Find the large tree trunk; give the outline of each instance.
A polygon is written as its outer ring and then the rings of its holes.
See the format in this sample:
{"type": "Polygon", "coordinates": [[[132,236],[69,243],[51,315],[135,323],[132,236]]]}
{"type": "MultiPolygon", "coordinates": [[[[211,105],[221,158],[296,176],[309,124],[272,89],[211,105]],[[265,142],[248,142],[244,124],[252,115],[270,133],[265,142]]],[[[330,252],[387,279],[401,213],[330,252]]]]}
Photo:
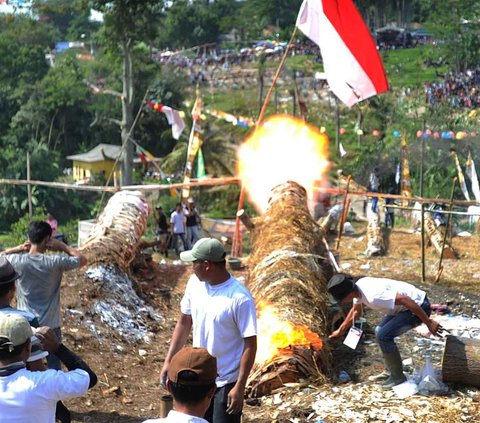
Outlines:
{"type": "Polygon", "coordinates": [[[252,233],[252,250],[248,280],[248,285],[256,301],[259,313],[259,345],[256,364],[249,379],[249,389],[252,395],[264,395],[281,386],[287,381],[291,382],[302,378],[314,376],[319,377],[330,369],[329,352],[322,344],[321,337],[327,334],[329,303],[325,288],[332,271],[323,242],[324,232],[313,220],[308,210],[305,189],[296,183],[290,181],[274,188],[267,211],[256,221],[252,233]],[[262,360],[265,346],[270,347],[278,339],[285,337],[284,323],[302,330],[305,335],[303,342],[295,338],[292,344],[288,343],[275,353],[262,360]],[[261,334],[265,324],[265,309],[274,310],[273,321],[267,320],[273,329],[273,333],[267,324],[267,334],[261,334]],[[271,339],[262,347],[261,341],[271,339]]]}
{"type": "Polygon", "coordinates": [[[144,197],[140,192],[130,191],[121,191],[112,196],[96,222],[82,248],[83,253],[86,255],[90,265],[94,263],[100,263],[115,264],[124,272],[128,272],[129,267],[140,245],[140,240],[147,226],[148,212],[148,206],[144,197]]]}
{"type": "Polygon", "coordinates": [[[122,111],[121,134],[122,145],[125,145],[122,161],[122,185],[132,185],[132,179],[134,147],[133,143],[128,140],[132,128],[133,122],[133,69],[131,53],[132,45],[130,40],[124,40],[122,44],[123,67],[122,82],[123,86],[122,101],[122,111]]]}
{"type": "Polygon", "coordinates": [[[480,340],[451,336],[447,336],[445,348],[442,363],[443,382],[480,387],[480,340]]]}

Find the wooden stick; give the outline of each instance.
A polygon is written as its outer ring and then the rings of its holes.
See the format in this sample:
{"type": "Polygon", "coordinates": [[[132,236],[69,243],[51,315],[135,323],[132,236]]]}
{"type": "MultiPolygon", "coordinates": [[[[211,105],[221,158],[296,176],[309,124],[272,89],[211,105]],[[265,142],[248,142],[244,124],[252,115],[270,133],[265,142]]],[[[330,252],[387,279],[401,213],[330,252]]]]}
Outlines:
{"type": "Polygon", "coordinates": [[[339,231],[336,246],[336,250],[338,253],[344,225],[344,220],[347,202],[347,198],[349,193],[349,187],[351,178],[350,174],[347,178],[347,182],[345,192],[344,190],[343,209],[343,213],[340,222],[339,227],[339,231]]]}
{"type": "Polygon", "coordinates": [[[425,205],[423,202],[421,205],[421,266],[422,264],[421,269],[422,274],[421,276],[422,282],[425,282],[426,278],[425,254],[425,218],[424,214],[425,212],[425,205]]]}
{"type": "Polygon", "coordinates": [[[33,215],[32,196],[31,191],[30,176],[31,178],[30,171],[30,154],[31,153],[27,152],[27,186],[28,206],[30,220],[31,219],[33,215]]]}
{"type": "Polygon", "coordinates": [[[256,128],[258,128],[261,124],[269,102],[283,67],[287,57],[291,45],[296,35],[297,31],[296,25],[293,31],[291,38],[286,48],[279,65],[277,68],[272,84],[265,98],[263,105],[256,123],[256,128]]]}
{"type": "MultiPolygon", "coordinates": [[[[443,271],[443,267],[442,265],[444,250],[448,233],[451,222],[451,214],[448,214],[442,246],[437,273],[436,280],[435,278],[435,283],[439,283],[438,282],[443,271]]],[[[454,194],[457,180],[457,176],[453,178],[451,198],[449,207],[449,211],[452,211],[454,194]]]]}
{"type": "Polygon", "coordinates": [[[240,218],[241,221],[247,229],[248,231],[252,231],[254,229],[254,225],[248,214],[245,209],[242,209],[237,212],[236,216],[240,218]]]}

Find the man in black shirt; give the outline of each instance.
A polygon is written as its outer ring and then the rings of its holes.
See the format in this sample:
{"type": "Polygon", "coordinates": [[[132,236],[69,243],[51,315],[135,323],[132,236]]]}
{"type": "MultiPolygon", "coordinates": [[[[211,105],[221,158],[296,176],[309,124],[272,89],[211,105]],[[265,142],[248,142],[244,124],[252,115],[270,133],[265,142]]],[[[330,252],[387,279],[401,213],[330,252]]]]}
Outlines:
{"type": "Polygon", "coordinates": [[[160,253],[167,257],[168,257],[168,252],[167,239],[169,232],[169,227],[166,216],[163,212],[163,208],[159,206],[156,209],[155,219],[157,224],[157,229],[156,233],[157,239],[160,243],[160,253]]]}

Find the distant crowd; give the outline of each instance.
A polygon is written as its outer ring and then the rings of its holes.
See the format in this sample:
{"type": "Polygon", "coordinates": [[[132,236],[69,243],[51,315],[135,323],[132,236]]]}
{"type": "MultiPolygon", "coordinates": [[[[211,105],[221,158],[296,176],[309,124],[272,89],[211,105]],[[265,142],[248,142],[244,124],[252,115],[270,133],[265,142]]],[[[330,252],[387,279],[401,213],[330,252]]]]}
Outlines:
{"type": "Polygon", "coordinates": [[[475,68],[466,70],[465,72],[455,73],[452,72],[445,75],[443,79],[439,82],[428,82],[424,84],[424,90],[427,103],[432,107],[438,105],[442,105],[467,108],[475,108],[480,106],[480,94],[479,90],[480,76],[480,66],[475,68]]]}

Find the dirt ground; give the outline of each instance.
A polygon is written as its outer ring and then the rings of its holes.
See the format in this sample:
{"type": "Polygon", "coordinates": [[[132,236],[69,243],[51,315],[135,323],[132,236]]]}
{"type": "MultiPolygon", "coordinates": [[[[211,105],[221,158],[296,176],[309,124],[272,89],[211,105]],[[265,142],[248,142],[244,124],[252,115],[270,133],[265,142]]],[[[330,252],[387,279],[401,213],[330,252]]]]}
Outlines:
{"type": "MultiPolygon", "coordinates": [[[[138,279],[137,290],[148,305],[152,306],[165,320],[158,322],[152,321],[149,329],[152,333],[150,342],[129,343],[120,336],[117,331],[103,324],[98,316],[93,312],[91,304],[101,293],[101,288],[84,277],[83,272],[71,273],[65,276],[62,289],[62,307],[64,342],[86,360],[98,374],[99,384],[84,398],[70,401],[66,404],[72,411],[74,422],[117,423],[134,423],[158,416],[160,397],[165,393],[159,383],[159,375],[179,309],[179,302],[191,268],[170,261],[166,264],[160,265],[155,275],[144,274],[138,279]]],[[[307,381],[287,387],[246,407],[244,421],[267,422],[271,421],[282,422],[322,421],[327,422],[386,422],[400,421],[411,422],[480,422],[480,397],[477,390],[470,388],[452,387],[449,396],[435,397],[414,396],[405,400],[398,400],[391,393],[385,394],[367,381],[368,376],[381,369],[380,355],[374,343],[372,330],[379,316],[367,314],[368,327],[366,341],[358,351],[353,352],[340,344],[334,346],[336,373],[346,370],[352,379],[346,384],[337,384],[334,379],[330,385],[317,386],[314,381],[307,381]]],[[[457,238],[452,241],[460,256],[460,260],[445,260],[441,281],[432,285],[439,259],[430,248],[427,252],[427,283],[422,285],[427,291],[432,303],[448,304],[453,313],[479,318],[480,270],[479,256],[480,237],[457,238]]],[[[343,237],[340,250],[340,262],[344,269],[357,275],[386,276],[419,284],[421,275],[420,254],[420,237],[401,229],[388,233],[388,251],[385,257],[367,259],[360,254],[366,249],[365,227],[355,223],[356,234],[343,237]]],[[[431,345],[419,346],[416,334],[406,335],[400,346],[403,358],[412,357],[415,365],[421,364],[426,353],[432,353],[431,345]]],[[[433,365],[439,367],[439,355],[432,354],[433,365]]],[[[154,256],[159,262],[161,257],[154,256]]]]}

